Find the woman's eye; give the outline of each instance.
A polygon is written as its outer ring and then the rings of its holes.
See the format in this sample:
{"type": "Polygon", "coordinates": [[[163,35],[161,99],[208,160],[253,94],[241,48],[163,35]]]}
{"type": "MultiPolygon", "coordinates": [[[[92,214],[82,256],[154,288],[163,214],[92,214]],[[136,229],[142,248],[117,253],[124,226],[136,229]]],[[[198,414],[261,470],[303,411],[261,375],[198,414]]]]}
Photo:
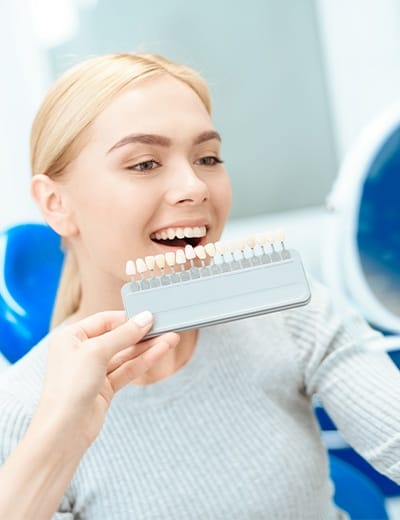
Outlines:
{"type": "Polygon", "coordinates": [[[195,161],[196,164],[207,166],[215,166],[215,165],[223,163],[223,161],[217,157],[215,156],[205,156],[207,157],[203,157],[195,161]]]}
{"type": "Polygon", "coordinates": [[[147,160],[145,161],[144,161],[128,167],[127,169],[137,171],[147,171],[152,170],[160,166],[161,165],[157,162],[153,160],[147,160]]]}

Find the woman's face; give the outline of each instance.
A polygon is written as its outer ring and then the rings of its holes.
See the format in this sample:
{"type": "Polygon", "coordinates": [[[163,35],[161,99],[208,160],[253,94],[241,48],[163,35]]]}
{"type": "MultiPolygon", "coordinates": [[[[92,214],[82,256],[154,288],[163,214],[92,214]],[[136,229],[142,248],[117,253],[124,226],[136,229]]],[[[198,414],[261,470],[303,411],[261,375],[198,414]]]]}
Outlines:
{"type": "Polygon", "coordinates": [[[94,269],[114,278],[125,279],[125,265],[127,260],[184,248],[186,242],[190,241],[195,245],[216,241],[220,236],[231,205],[231,190],[228,176],[220,159],[220,139],[214,128],[210,117],[200,99],[188,86],[168,75],[144,79],[117,97],[96,119],[89,130],[88,141],[76,160],[70,165],[65,184],[77,233],[70,240],[80,262],[85,262],[94,269]]]}

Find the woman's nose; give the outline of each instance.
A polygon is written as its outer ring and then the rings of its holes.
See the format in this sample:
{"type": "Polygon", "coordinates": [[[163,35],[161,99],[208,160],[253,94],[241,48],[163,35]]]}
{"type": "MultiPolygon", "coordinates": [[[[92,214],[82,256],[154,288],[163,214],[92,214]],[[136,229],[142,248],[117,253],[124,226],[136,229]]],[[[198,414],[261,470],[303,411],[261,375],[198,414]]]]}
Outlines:
{"type": "Polygon", "coordinates": [[[207,183],[197,175],[195,171],[189,166],[179,169],[179,172],[176,172],[170,182],[167,194],[167,199],[169,203],[173,205],[178,204],[198,205],[209,199],[209,191],[207,183]]]}

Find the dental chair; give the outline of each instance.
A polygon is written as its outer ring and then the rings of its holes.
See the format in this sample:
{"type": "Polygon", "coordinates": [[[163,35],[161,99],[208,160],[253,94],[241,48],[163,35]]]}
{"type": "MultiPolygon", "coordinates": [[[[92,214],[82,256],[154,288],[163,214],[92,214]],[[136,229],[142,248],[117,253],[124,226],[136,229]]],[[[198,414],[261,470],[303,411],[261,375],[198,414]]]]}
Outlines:
{"type": "Polygon", "coordinates": [[[60,246],[60,237],[46,225],[33,223],[28,223],[11,227],[0,233],[0,353],[8,362],[13,363],[27,353],[49,330],[51,312],[54,301],[63,259],[63,253],[60,246]]]}

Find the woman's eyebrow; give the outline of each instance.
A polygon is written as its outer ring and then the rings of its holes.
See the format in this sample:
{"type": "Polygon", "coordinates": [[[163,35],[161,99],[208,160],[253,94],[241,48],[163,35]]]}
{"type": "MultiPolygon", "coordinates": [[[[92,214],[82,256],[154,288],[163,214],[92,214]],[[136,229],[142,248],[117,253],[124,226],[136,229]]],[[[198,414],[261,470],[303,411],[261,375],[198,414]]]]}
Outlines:
{"type": "Polygon", "coordinates": [[[109,153],[114,150],[128,144],[137,143],[156,145],[167,147],[171,146],[172,142],[169,138],[160,135],[154,134],[130,134],[119,141],[110,148],[107,153],[109,153]]]}
{"type": "Polygon", "coordinates": [[[219,133],[213,130],[211,131],[207,131],[203,132],[197,136],[194,140],[194,145],[200,144],[206,141],[216,139],[221,142],[221,137],[219,133]]]}
{"type": "MultiPolygon", "coordinates": [[[[120,140],[109,149],[107,153],[119,148],[128,144],[137,143],[155,145],[166,147],[173,145],[171,139],[165,136],[154,134],[135,134],[137,133],[126,136],[120,140]]],[[[194,146],[210,140],[216,139],[221,142],[221,137],[219,133],[213,130],[203,132],[196,137],[193,142],[194,146]]]]}

